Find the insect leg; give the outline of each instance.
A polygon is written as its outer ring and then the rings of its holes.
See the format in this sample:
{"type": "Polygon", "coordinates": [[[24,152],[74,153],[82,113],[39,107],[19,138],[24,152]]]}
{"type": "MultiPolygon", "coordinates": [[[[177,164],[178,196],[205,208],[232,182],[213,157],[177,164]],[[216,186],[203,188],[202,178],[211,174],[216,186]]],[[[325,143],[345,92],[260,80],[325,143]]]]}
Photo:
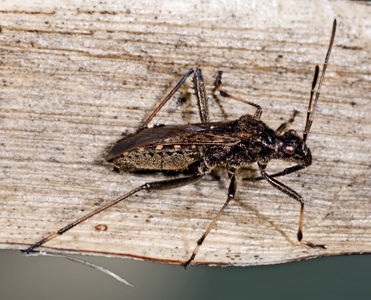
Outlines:
{"type": "Polygon", "coordinates": [[[41,246],[47,242],[64,233],[79,224],[93,216],[117,204],[123,200],[136,193],[142,190],[147,190],[147,191],[160,189],[170,189],[186,185],[199,180],[203,175],[196,174],[192,176],[173,179],[171,180],[156,181],[143,184],[134,189],[122,196],[116,199],[97,209],[92,211],[86,215],[78,219],[45,238],[34,244],[22,252],[28,253],[32,252],[36,248],[41,246]]]}
{"type": "Polygon", "coordinates": [[[178,83],[171,91],[161,102],[151,114],[143,124],[142,127],[147,127],[149,123],[154,117],[161,109],[166,103],[176,92],[184,83],[189,76],[196,71],[192,68],[183,76],[183,77],[178,83]]]}
{"type": "Polygon", "coordinates": [[[276,134],[279,135],[280,135],[287,130],[290,125],[294,122],[295,118],[299,112],[296,110],[294,110],[292,115],[291,118],[287,121],[281,124],[276,130],[276,134]]]}
{"type": "Polygon", "coordinates": [[[222,90],[222,76],[223,72],[219,70],[218,75],[218,76],[216,80],[216,85],[213,92],[215,96],[219,96],[218,95],[245,103],[255,107],[256,108],[255,117],[259,119],[261,119],[260,118],[262,114],[262,110],[261,106],[252,102],[248,100],[242,99],[242,98],[231,95],[228,93],[222,90]]]}
{"type": "Polygon", "coordinates": [[[194,83],[196,94],[198,101],[198,105],[200,117],[202,123],[210,123],[209,116],[208,103],[208,99],[206,93],[205,88],[202,77],[201,70],[197,68],[195,70],[194,79],[194,83]]]}
{"type": "Polygon", "coordinates": [[[230,182],[227,199],[217,214],[209,225],[206,230],[198,241],[196,246],[192,253],[191,257],[185,262],[184,261],[183,265],[185,268],[193,261],[201,245],[216,223],[217,221],[223,213],[225,209],[228,205],[231,200],[235,198],[234,197],[236,191],[235,170],[230,170],[229,172],[231,181],[230,182]]]}
{"type": "Polygon", "coordinates": [[[267,174],[265,170],[265,166],[261,164],[259,164],[260,169],[262,177],[264,177],[272,186],[291,197],[292,198],[300,203],[301,205],[300,213],[299,226],[297,234],[297,238],[299,242],[310,247],[315,248],[319,248],[326,249],[325,245],[321,244],[314,244],[310,242],[308,242],[302,241],[303,236],[302,229],[303,225],[304,203],[302,196],[292,189],[275,179],[271,176],[267,174]]]}
{"type": "MultiPolygon", "coordinates": [[[[287,175],[295,172],[305,168],[307,166],[300,165],[297,165],[287,168],[280,172],[276,173],[270,175],[270,177],[277,177],[287,175]]],[[[252,182],[259,181],[265,179],[264,177],[260,176],[259,177],[247,178],[242,179],[245,181],[254,181],[252,182]]]]}

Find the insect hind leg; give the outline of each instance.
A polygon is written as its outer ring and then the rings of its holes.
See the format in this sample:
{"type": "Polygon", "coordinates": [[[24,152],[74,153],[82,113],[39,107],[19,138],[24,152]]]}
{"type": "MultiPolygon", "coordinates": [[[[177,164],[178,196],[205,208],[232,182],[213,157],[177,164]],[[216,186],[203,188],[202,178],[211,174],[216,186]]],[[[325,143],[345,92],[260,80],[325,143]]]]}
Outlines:
{"type": "Polygon", "coordinates": [[[141,126],[140,129],[146,127],[147,127],[150,122],[156,115],[161,109],[169,100],[179,89],[185,82],[188,77],[193,73],[195,72],[195,69],[191,68],[182,78],[177,84],[170,92],[160,103],[156,108],[141,126]]]}
{"type": "Polygon", "coordinates": [[[195,175],[167,180],[145,183],[132,190],[120,197],[107,203],[107,204],[94,210],[82,217],[69,224],[43,239],[27,248],[28,249],[21,251],[27,254],[34,251],[34,249],[39,247],[58,236],[63,234],[77,225],[85,221],[95,215],[117,204],[132,195],[133,195],[142,190],[148,190],[146,191],[155,190],[170,189],[186,185],[200,180],[204,176],[199,174],[195,174],[195,175]]]}
{"type": "Polygon", "coordinates": [[[180,88],[185,82],[190,75],[194,73],[193,81],[196,94],[198,101],[198,105],[200,117],[202,123],[208,123],[210,122],[209,118],[208,101],[205,88],[202,77],[201,70],[197,68],[191,68],[182,78],[177,84],[170,92],[160,103],[142,125],[139,129],[140,130],[148,126],[150,122],[156,115],[161,109],[171,98],[180,88]]]}
{"type": "Polygon", "coordinates": [[[209,123],[210,121],[209,116],[208,103],[208,99],[206,93],[205,87],[203,81],[202,75],[200,69],[196,68],[193,81],[194,81],[194,86],[196,94],[198,101],[198,107],[199,111],[200,119],[202,123],[209,123]]]}

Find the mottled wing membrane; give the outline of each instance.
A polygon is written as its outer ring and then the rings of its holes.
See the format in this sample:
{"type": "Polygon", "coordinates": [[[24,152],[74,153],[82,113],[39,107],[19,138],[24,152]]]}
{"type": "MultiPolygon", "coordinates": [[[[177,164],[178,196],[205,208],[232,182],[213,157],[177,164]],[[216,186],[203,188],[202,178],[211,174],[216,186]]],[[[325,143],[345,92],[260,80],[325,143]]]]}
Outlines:
{"type": "Polygon", "coordinates": [[[215,145],[232,146],[241,141],[238,138],[232,137],[226,133],[218,132],[214,132],[209,125],[205,126],[205,124],[194,124],[196,125],[188,124],[190,125],[168,126],[163,126],[151,128],[145,128],[135,134],[125,137],[117,142],[110,151],[107,156],[108,160],[115,158],[125,152],[129,152],[135,149],[142,147],[156,146],[160,145],[165,146],[178,145],[182,146],[203,145],[215,145]]]}

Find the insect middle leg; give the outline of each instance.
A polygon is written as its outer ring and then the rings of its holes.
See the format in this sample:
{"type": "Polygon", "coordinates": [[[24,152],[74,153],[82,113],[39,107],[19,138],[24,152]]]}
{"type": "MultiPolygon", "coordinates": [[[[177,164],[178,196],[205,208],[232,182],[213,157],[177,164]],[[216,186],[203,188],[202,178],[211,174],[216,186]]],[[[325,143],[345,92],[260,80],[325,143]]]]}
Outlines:
{"type": "Polygon", "coordinates": [[[191,257],[185,262],[184,261],[183,265],[185,268],[193,261],[200,247],[207,236],[215,225],[217,221],[223,213],[226,207],[227,207],[231,200],[233,200],[235,195],[236,189],[235,171],[236,170],[233,169],[229,170],[230,179],[230,183],[228,191],[228,195],[227,199],[217,214],[209,225],[206,230],[198,241],[196,246],[192,253],[191,257]]]}
{"type": "Polygon", "coordinates": [[[118,203],[142,190],[146,190],[149,191],[153,190],[170,189],[186,185],[200,180],[204,175],[196,174],[191,176],[173,179],[169,180],[157,181],[146,183],[143,184],[134,189],[122,196],[93,211],[62,228],[31,246],[22,252],[28,253],[32,252],[34,249],[39,247],[58,236],[61,235],[84,221],[118,203]]]}
{"type": "Polygon", "coordinates": [[[289,120],[281,124],[276,130],[276,134],[279,135],[280,135],[286,131],[290,125],[294,122],[295,118],[299,112],[296,110],[294,110],[292,115],[289,120]]]}
{"type": "Polygon", "coordinates": [[[300,209],[300,213],[299,226],[297,234],[297,238],[299,242],[307,246],[314,248],[319,248],[326,249],[325,245],[321,244],[314,244],[310,242],[302,241],[303,235],[303,231],[302,229],[303,225],[304,205],[304,201],[301,195],[299,194],[295,191],[274,178],[266,173],[265,169],[265,165],[261,164],[258,164],[261,172],[262,177],[268,181],[272,186],[291,197],[292,198],[300,203],[301,207],[300,209]]]}
{"type": "Polygon", "coordinates": [[[230,94],[225,91],[222,90],[222,78],[223,72],[219,70],[218,75],[216,81],[216,85],[213,92],[215,96],[219,96],[218,95],[245,103],[255,107],[256,109],[254,116],[259,120],[262,114],[262,110],[261,106],[252,102],[230,94]]]}

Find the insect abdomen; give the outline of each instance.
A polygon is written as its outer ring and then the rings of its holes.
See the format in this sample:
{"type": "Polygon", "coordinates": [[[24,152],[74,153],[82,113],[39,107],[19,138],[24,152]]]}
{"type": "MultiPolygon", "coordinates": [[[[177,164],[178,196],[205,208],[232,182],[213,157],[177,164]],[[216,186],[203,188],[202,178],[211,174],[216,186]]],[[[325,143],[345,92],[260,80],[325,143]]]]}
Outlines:
{"type": "Polygon", "coordinates": [[[125,170],[162,170],[181,171],[187,168],[191,164],[200,160],[202,154],[192,149],[183,149],[172,147],[172,149],[166,149],[165,147],[161,149],[156,149],[155,147],[151,148],[139,149],[124,153],[113,160],[114,165],[119,168],[125,170]]]}

